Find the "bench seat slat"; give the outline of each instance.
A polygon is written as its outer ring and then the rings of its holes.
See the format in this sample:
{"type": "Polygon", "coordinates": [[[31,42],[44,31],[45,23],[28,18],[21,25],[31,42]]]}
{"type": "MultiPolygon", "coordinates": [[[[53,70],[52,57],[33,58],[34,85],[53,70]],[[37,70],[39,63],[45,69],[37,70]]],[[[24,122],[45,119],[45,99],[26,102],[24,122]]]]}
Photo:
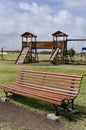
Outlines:
{"type": "Polygon", "coordinates": [[[25,96],[31,98],[33,98],[43,101],[54,104],[59,105],[61,105],[61,102],[57,101],[49,100],[51,99],[46,99],[33,95],[21,92],[11,89],[5,88],[5,90],[6,90],[13,93],[25,96]]]}
{"type": "Polygon", "coordinates": [[[51,100],[52,103],[52,101],[55,102],[59,102],[60,105],[61,103],[61,99],[57,99],[53,97],[49,97],[48,95],[45,95],[41,93],[40,94],[35,92],[34,94],[34,91],[25,91],[25,90],[21,88],[19,89],[20,86],[16,86],[15,88],[11,88],[13,87],[9,85],[10,86],[4,86],[2,87],[6,89],[4,90],[6,90],[10,92],[10,91],[15,93],[20,92],[18,93],[23,93],[24,95],[24,93],[28,95],[28,97],[37,96],[38,98],[37,99],[43,98],[43,99],[47,101],[47,100],[51,100]]]}
{"type": "Polygon", "coordinates": [[[57,100],[61,101],[65,99],[73,99],[73,96],[69,96],[60,94],[57,94],[45,91],[41,90],[43,91],[39,90],[31,89],[32,88],[27,89],[26,87],[17,86],[13,87],[12,85],[10,86],[5,86],[5,85],[2,87],[8,88],[9,90],[9,88],[14,90],[16,88],[18,90],[29,92],[30,94],[33,93],[38,95],[42,94],[40,95],[45,95],[46,97],[52,99],[50,98],[55,98],[57,100]]]}
{"type": "MultiPolygon", "coordinates": [[[[66,98],[70,98],[68,97],[73,98],[74,98],[74,95],[66,94],[67,93],[58,92],[47,89],[42,89],[30,86],[28,87],[34,90],[32,91],[38,90],[44,92],[42,91],[50,93],[50,96],[54,94],[55,95],[57,96],[55,97],[61,98],[61,97],[65,99],[66,98]]],[[[26,87],[25,85],[24,87],[26,87]]]]}

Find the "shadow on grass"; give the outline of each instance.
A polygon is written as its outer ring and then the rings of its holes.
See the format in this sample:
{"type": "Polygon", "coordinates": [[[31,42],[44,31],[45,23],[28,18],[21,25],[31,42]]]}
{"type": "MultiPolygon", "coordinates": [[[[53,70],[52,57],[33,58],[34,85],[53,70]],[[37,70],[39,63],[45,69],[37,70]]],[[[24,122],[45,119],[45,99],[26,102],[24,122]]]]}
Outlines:
{"type": "MultiPolygon", "coordinates": [[[[13,95],[11,98],[15,101],[20,103],[25,106],[29,106],[28,107],[36,109],[42,112],[47,114],[48,113],[55,113],[55,110],[52,104],[47,103],[37,100],[30,98],[25,97],[18,95],[13,95]]],[[[77,113],[71,113],[67,111],[68,112],[61,112],[60,114],[64,117],[70,121],[78,122],[76,121],[81,120],[85,118],[86,118],[86,106],[82,106],[74,104],[75,110],[79,110],[79,112],[77,113]]]]}
{"type": "Polygon", "coordinates": [[[63,112],[62,115],[70,121],[78,122],[76,121],[81,120],[82,120],[86,118],[86,106],[82,106],[74,104],[75,111],[76,110],[77,110],[79,111],[75,113],[67,112],[63,112]]]}
{"type": "Polygon", "coordinates": [[[46,103],[35,99],[29,98],[23,96],[17,95],[12,95],[11,98],[12,99],[17,102],[21,103],[22,105],[27,106],[31,108],[38,109],[40,111],[46,112],[47,113],[54,112],[54,108],[53,108],[52,104],[46,103]]]}

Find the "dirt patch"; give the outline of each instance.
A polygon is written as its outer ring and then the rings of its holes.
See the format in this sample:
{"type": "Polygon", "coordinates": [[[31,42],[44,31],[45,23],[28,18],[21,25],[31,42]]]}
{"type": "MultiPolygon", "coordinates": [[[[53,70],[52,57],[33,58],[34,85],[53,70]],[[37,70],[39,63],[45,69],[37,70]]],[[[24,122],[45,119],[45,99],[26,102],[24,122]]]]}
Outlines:
{"type": "Polygon", "coordinates": [[[9,123],[14,127],[17,129],[18,128],[23,128],[23,130],[61,130],[58,128],[61,128],[62,124],[62,123],[58,121],[54,121],[49,119],[47,119],[46,115],[42,115],[42,114],[35,112],[37,111],[32,111],[28,109],[24,108],[21,107],[16,105],[9,102],[4,102],[0,101],[0,123],[9,123]]]}

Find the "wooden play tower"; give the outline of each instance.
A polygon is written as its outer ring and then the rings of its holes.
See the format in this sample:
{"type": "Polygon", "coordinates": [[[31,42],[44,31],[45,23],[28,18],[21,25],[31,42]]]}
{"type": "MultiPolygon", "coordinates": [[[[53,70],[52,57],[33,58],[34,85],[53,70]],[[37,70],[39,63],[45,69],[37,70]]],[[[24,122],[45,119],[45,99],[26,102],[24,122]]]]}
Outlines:
{"type": "Polygon", "coordinates": [[[38,62],[38,57],[36,45],[36,40],[37,36],[31,33],[27,32],[25,32],[25,33],[21,35],[22,39],[22,49],[16,61],[17,64],[28,63],[38,62]]]}
{"type": "Polygon", "coordinates": [[[67,39],[68,35],[60,31],[58,31],[52,34],[53,38],[53,40],[51,41],[38,41],[36,40],[37,36],[31,33],[27,32],[25,32],[25,33],[21,35],[22,39],[22,48],[20,53],[16,61],[17,64],[29,63],[33,63],[38,62],[38,56],[37,49],[50,49],[52,50],[51,53],[50,59],[49,59],[51,63],[56,64],[66,63],[68,59],[66,58],[68,57],[67,54],[67,39]]]}
{"type": "Polygon", "coordinates": [[[60,31],[58,31],[52,34],[53,38],[53,42],[52,51],[50,59],[50,61],[54,64],[66,63],[68,60],[67,56],[68,58],[67,52],[67,39],[68,35],[60,31]]]}

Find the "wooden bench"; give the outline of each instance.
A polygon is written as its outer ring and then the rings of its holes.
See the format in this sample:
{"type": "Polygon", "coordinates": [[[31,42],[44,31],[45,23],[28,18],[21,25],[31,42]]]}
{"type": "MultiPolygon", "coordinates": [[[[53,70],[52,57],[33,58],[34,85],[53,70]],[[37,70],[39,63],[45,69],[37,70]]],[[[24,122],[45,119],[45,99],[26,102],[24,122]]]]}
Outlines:
{"type": "Polygon", "coordinates": [[[21,70],[18,75],[15,83],[11,85],[0,85],[0,89],[1,88],[5,91],[6,95],[7,96],[8,96],[8,92],[10,92],[14,94],[22,95],[31,98],[35,98],[35,99],[50,103],[54,105],[56,112],[56,116],[59,113],[57,108],[60,107],[61,107],[65,110],[68,110],[70,105],[73,110],[74,110],[74,100],[77,96],[80,90],[81,83],[83,76],[84,75],[67,74],[58,73],[48,72],[44,72],[28,70],[21,70]]]}

